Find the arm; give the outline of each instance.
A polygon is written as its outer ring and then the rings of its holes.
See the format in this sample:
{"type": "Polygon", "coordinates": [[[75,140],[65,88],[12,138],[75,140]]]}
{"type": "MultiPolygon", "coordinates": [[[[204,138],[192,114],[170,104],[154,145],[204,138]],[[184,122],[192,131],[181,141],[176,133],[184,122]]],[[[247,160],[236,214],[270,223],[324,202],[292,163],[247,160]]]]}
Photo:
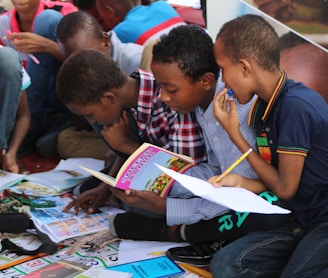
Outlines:
{"type": "Polygon", "coordinates": [[[125,191],[120,189],[114,188],[110,188],[113,195],[122,201],[127,205],[133,207],[144,209],[152,212],[164,215],[166,214],[166,199],[153,192],[142,190],[134,190],[130,189],[125,191]]]}
{"type": "MultiPolygon", "coordinates": [[[[279,197],[283,199],[289,199],[294,196],[298,188],[304,163],[304,157],[299,155],[285,154],[279,154],[279,168],[278,170],[270,164],[263,160],[258,153],[253,152],[248,155],[247,159],[259,177],[262,183],[279,197]]],[[[218,94],[214,101],[214,115],[228,134],[231,140],[239,149],[243,154],[251,147],[242,135],[239,128],[238,115],[234,101],[228,100],[228,99],[225,89],[222,93],[218,94]],[[229,104],[230,110],[227,109],[227,104],[229,104]]],[[[259,181],[242,178],[239,181],[237,186],[244,187],[256,192],[258,191],[259,181]]],[[[228,183],[229,175],[228,175],[220,181],[219,186],[223,184],[233,186],[237,184],[228,183]]]]}
{"type": "Polygon", "coordinates": [[[119,122],[113,125],[109,126],[104,126],[101,132],[101,134],[107,142],[114,150],[118,151],[127,155],[130,155],[136,150],[140,147],[140,144],[132,140],[129,135],[130,129],[130,125],[128,117],[125,111],[123,111],[123,113],[122,117],[119,122]]]}
{"type": "Polygon", "coordinates": [[[22,32],[18,33],[13,33],[7,36],[8,39],[11,40],[12,44],[16,47],[17,51],[25,53],[45,53],[51,56],[60,61],[64,61],[64,57],[60,51],[57,43],[45,37],[29,32],[22,32]]]}
{"type": "Polygon", "coordinates": [[[16,116],[16,121],[14,129],[11,138],[5,158],[3,168],[10,171],[17,173],[19,171],[16,159],[18,149],[26,135],[29,128],[30,122],[30,114],[25,91],[22,92],[18,106],[16,116]]]}
{"type": "MultiPolygon", "coordinates": [[[[69,211],[70,209],[74,207],[74,213],[77,215],[80,209],[86,209],[89,214],[97,212],[99,207],[106,203],[110,197],[111,191],[110,186],[103,182],[100,182],[98,186],[92,189],[85,191],[67,205],[63,210],[65,212],[69,211]]],[[[110,167],[109,172],[108,170],[108,175],[115,177],[118,171],[123,164],[123,160],[119,157],[115,155],[114,161],[110,167]]]]}

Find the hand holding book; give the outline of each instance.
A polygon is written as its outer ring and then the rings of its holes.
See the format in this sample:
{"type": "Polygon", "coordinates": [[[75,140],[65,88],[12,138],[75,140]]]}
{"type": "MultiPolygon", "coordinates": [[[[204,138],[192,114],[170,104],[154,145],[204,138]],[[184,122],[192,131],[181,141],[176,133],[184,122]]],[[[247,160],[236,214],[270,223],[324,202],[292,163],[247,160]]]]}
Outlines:
{"type": "Polygon", "coordinates": [[[188,169],[194,166],[193,160],[191,158],[171,152],[159,147],[146,143],[145,143],[135,151],[123,165],[117,175],[116,179],[101,172],[92,170],[82,166],[80,166],[83,170],[94,176],[104,182],[114,187],[124,190],[130,189],[151,191],[156,193],[163,197],[167,195],[174,181],[170,176],[166,174],[155,166],[155,163],[161,165],[166,168],[183,173],[188,169]]]}

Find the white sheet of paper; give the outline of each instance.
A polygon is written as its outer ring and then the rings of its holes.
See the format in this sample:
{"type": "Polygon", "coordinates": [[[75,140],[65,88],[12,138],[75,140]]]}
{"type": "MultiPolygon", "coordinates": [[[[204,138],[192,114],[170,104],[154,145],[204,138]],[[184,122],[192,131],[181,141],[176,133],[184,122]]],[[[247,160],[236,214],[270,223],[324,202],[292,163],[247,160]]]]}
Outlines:
{"type": "Polygon", "coordinates": [[[287,214],[291,211],[271,204],[259,196],[252,192],[243,188],[227,187],[216,188],[206,181],[197,178],[182,174],[167,168],[161,166],[156,164],[163,172],[170,176],[177,181],[184,187],[195,195],[203,198],[218,204],[225,206],[233,210],[240,212],[248,212],[266,214],[287,214]]]}
{"type": "Polygon", "coordinates": [[[168,242],[150,241],[143,241],[125,240],[121,240],[119,248],[118,260],[118,264],[122,264],[156,257],[157,256],[162,256],[170,248],[191,245],[185,242],[181,243],[168,242]]]}

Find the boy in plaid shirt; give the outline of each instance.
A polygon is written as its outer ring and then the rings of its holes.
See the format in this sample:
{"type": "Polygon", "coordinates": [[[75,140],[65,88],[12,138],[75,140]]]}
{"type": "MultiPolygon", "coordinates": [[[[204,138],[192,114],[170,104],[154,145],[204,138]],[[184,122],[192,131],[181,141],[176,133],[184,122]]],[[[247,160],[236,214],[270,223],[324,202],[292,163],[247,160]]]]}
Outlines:
{"type": "MultiPolygon", "coordinates": [[[[172,110],[169,106],[160,100],[160,89],[157,85],[152,74],[138,69],[129,78],[120,70],[109,55],[93,50],[81,50],[71,55],[64,63],[57,78],[57,92],[60,100],[74,113],[84,115],[94,127],[98,129],[101,135],[112,149],[124,160],[138,148],[142,142],[148,142],[174,152],[192,157],[198,163],[206,161],[206,157],[204,143],[200,128],[192,113],[182,114],[172,110]]],[[[92,205],[88,211],[92,213],[94,209],[106,201],[110,193],[108,185],[102,184],[93,191],[92,205]]],[[[68,205],[67,209],[74,206],[77,211],[79,206],[84,207],[90,204],[90,191],[87,198],[80,197],[68,205]]],[[[122,164],[118,163],[117,171],[122,164]]]]}

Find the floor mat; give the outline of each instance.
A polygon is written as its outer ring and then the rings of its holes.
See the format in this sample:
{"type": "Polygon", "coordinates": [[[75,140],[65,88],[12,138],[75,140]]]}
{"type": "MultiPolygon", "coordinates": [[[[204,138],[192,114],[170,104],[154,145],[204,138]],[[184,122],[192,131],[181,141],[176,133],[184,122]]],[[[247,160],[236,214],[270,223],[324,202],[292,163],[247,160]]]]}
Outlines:
{"type": "Polygon", "coordinates": [[[59,157],[53,158],[47,158],[42,156],[35,152],[32,152],[20,158],[21,163],[30,171],[30,173],[42,172],[51,170],[52,169],[59,163],[60,159],[59,157]]]}

